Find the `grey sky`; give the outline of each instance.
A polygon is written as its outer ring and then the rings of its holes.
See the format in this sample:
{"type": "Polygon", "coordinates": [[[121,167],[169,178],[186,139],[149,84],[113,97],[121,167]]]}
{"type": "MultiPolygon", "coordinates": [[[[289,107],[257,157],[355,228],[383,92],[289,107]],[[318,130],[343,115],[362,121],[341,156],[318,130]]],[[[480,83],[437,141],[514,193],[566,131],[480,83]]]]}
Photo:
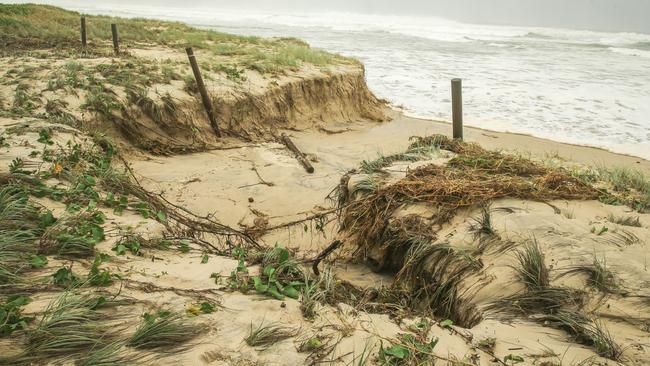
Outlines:
{"type": "Polygon", "coordinates": [[[564,27],[583,29],[630,31],[650,33],[650,0],[327,0],[323,1],[289,0],[245,0],[241,1],[225,0],[112,0],[126,2],[130,4],[139,3],[172,5],[181,6],[204,5],[216,7],[287,10],[302,11],[335,10],[351,11],[365,13],[378,13],[430,15],[436,15],[462,21],[486,23],[564,27]]]}
{"type": "MultiPolygon", "coordinates": [[[[200,6],[208,6],[212,8],[224,7],[241,9],[295,11],[317,11],[328,10],[370,13],[418,15],[435,15],[466,22],[559,27],[602,30],[643,32],[650,33],[650,0],[323,0],[319,1],[309,0],[135,0],[106,0],[101,3],[117,3],[179,6],[183,7],[200,6]]],[[[100,0],[84,0],[90,4],[100,0]]]]}

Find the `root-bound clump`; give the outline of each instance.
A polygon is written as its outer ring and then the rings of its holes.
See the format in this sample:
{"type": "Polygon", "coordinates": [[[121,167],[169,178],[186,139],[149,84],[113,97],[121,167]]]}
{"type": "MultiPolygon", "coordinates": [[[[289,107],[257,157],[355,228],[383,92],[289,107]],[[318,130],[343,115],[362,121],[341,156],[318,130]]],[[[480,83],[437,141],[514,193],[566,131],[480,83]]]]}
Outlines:
{"type": "MultiPolygon", "coordinates": [[[[489,222],[489,203],[499,198],[517,198],[536,201],[543,201],[559,199],[576,200],[598,199],[603,193],[576,178],[563,168],[551,168],[522,157],[486,150],[477,145],[436,135],[415,140],[409,148],[427,146],[457,154],[444,166],[431,164],[408,171],[405,177],[391,184],[382,185],[376,175],[360,181],[363,187],[348,187],[346,179],[339,189],[340,228],[353,236],[353,240],[375,270],[391,270],[397,273],[395,286],[408,288],[412,294],[410,307],[430,310],[439,316],[451,319],[458,325],[471,326],[480,321],[480,315],[468,300],[476,283],[465,283],[471,275],[479,272],[483,265],[479,257],[486,248],[483,244],[469,250],[457,248],[437,239],[437,234],[462,208],[483,207],[482,225],[474,231],[480,242],[491,243],[498,239],[489,222]],[[423,206],[433,214],[428,216],[400,214],[407,206],[423,206]]],[[[537,272],[529,274],[537,285],[547,286],[546,274],[537,272]]]]}

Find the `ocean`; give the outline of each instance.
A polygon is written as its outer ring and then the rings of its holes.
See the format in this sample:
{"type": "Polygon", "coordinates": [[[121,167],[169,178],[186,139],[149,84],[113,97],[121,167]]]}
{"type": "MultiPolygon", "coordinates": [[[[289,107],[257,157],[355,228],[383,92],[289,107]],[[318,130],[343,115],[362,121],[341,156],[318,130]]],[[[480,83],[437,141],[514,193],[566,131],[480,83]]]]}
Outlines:
{"type": "Polygon", "coordinates": [[[361,60],[365,65],[369,87],[378,96],[401,108],[409,115],[430,119],[449,121],[451,117],[450,80],[457,77],[463,79],[465,124],[490,130],[522,133],[558,141],[594,146],[650,159],[650,34],[601,32],[550,28],[469,24],[433,17],[425,17],[331,13],[248,12],[222,9],[111,5],[86,2],[69,3],[52,1],[67,8],[94,14],[106,14],[131,17],[146,17],[181,21],[193,25],[231,33],[269,37],[290,36],[303,39],[313,46],[361,60]]]}

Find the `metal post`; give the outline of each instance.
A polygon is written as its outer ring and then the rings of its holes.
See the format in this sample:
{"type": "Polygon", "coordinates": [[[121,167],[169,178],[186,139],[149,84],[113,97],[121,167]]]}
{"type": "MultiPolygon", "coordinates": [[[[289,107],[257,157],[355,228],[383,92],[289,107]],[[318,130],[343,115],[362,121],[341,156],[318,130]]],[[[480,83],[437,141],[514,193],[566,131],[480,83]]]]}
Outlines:
{"type": "Polygon", "coordinates": [[[116,55],[119,55],[119,47],[118,36],[117,25],[115,24],[111,24],[112,35],[113,41],[114,51],[116,55]]]}
{"type": "Polygon", "coordinates": [[[453,130],[453,139],[463,139],[463,122],[462,99],[462,79],[456,78],[451,80],[452,94],[452,108],[453,130]]]}
{"type": "Polygon", "coordinates": [[[85,48],[87,44],[86,35],[86,24],[85,17],[81,17],[81,40],[82,47],[84,47],[85,48]]]}
{"type": "Polygon", "coordinates": [[[199,91],[201,95],[203,104],[209,119],[211,125],[215,133],[219,137],[221,137],[221,133],[212,108],[211,102],[204,84],[198,64],[195,56],[191,47],[187,47],[186,50],[199,91]]]}

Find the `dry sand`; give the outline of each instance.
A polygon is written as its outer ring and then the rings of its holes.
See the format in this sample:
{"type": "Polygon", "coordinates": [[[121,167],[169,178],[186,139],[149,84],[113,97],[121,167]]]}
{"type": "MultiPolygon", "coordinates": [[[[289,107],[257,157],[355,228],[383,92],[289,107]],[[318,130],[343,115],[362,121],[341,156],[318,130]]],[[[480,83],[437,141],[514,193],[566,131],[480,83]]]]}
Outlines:
{"type": "MultiPolygon", "coordinates": [[[[210,85],[224,114],[220,116],[233,126],[233,136],[216,142],[195,98],[184,92],[178,80],[159,87],[161,93],[172,92],[183,112],[182,127],[195,126],[203,137],[197,139],[217,149],[176,156],[157,156],[127,148],[129,163],[145,187],[201,215],[209,215],[223,224],[244,229],[282,227],[264,234],[259,240],[270,247],[277,243],[295,250],[299,258],[311,258],[340,235],[335,222],[307,222],[285,227],[286,223],[331,210],[334,204],[325,198],[338,185],[342,175],[359,166],[361,160],[405,150],[409,137],[452,132],[449,124],[406,117],[397,111],[385,110],[393,121],[380,123],[379,102],[367,92],[359,65],[345,65],[326,71],[307,66],[292,74],[268,79],[247,71],[247,82],[237,85],[220,74],[212,75],[210,85]],[[316,173],[308,174],[287,149],[266,132],[270,123],[274,133],[287,132],[312,161],[316,173]],[[244,115],[236,115],[237,107],[250,108],[244,115]]],[[[130,280],[180,290],[208,290],[210,298],[220,301],[223,308],[212,314],[201,315],[198,320],[210,324],[210,331],[188,352],[157,359],[151,364],[274,365],[310,364],[309,353],[297,351],[297,344],[313,335],[336,346],[325,359],[334,364],[355,364],[366,350],[373,354],[368,364],[376,364],[380,345],[412,329],[413,319],[396,320],[384,315],[364,313],[344,304],[319,306],[315,321],[304,320],[297,300],[280,301],[258,295],[227,291],[210,276],[215,272],[225,277],[238,265],[235,259],[209,255],[208,263],[201,263],[202,251],[196,249],[184,254],[151,250],[143,256],[121,256],[109,266],[130,280]],[[296,336],[259,351],[245,344],[244,337],[262,322],[278,322],[293,329],[296,336]]],[[[560,213],[547,204],[509,199],[494,202],[495,207],[508,206],[514,213],[494,215],[494,228],[516,242],[537,238],[553,270],[589,262],[594,255],[604,258],[628,291],[636,296],[650,296],[646,243],[650,240],[650,215],[633,214],[627,207],[605,205],[599,202],[550,202],[560,213]],[[639,216],[642,228],[626,228],[607,222],[608,214],[639,216]],[[639,240],[620,248],[607,240],[626,230],[639,240]],[[592,234],[591,227],[611,229],[603,235],[592,234]]],[[[565,333],[542,326],[529,319],[508,320],[486,311],[482,321],[470,329],[433,325],[427,336],[440,338],[434,352],[440,364],[503,364],[507,355],[522,355],[525,364],[550,365],[617,364],[596,355],[593,349],[576,344],[565,333]],[[480,350],[477,343],[488,338],[496,338],[494,351],[480,350]]],[[[477,142],[489,149],[499,149],[557,163],[631,167],[650,174],[650,161],[588,147],[574,146],[527,136],[466,128],[466,141],[477,142]]],[[[648,307],[637,297],[612,296],[589,305],[625,349],[622,364],[650,364],[648,307]]],[[[480,274],[487,282],[470,300],[481,309],[499,298],[520,290],[512,270],[513,252],[487,254],[481,258],[486,267],[480,274]]],[[[337,276],[364,288],[391,284],[392,275],[374,273],[346,247],[331,257],[337,276]]],[[[28,118],[1,118],[1,130],[27,121],[30,126],[24,134],[8,136],[9,147],[0,148],[0,172],[6,172],[11,161],[17,156],[33,162],[28,153],[42,146],[37,142],[40,123],[28,118]]],[[[108,239],[97,248],[109,254],[120,230],[128,229],[148,237],[160,236],[164,228],[158,222],[130,213],[119,216],[106,209],[108,239]]],[[[169,290],[150,292],[127,285],[122,293],[142,301],[133,316],[160,306],[182,310],[195,304],[196,300],[169,290]]],[[[459,246],[471,246],[469,225],[477,210],[462,211],[440,234],[459,246]]],[[[157,144],[195,141],[176,128],[165,129],[142,116],[138,121],[155,129],[166,138],[152,141],[157,144]]],[[[62,95],[68,102],[68,111],[90,125],[103,123],[92,114],[80,110],[82,95],[62,95]]],[[[54,142],[63,146],[69,140],[84,138],[81,132],[60,124],[53,134],[54,142]]],[[[134,55],[162,60],[179,58],[163,49],[133,50],[134,55]]],[[[399,163],[384,169],[397,178],[423,162],[399,163]]],[[[585,278],[574,276],[552,280],[559,285],[585,289],[585,278]]],[[[37,313],[53,294],[41,294],[27,309],[37,313]]],[[[0,86],[1,99],[10,100],[15,84],[0,86]]],[[[39,274],[49,275],[63,263],[53,259],[39,274]]],[[[54,201],[40,200],[47,207],[62,213],[64,207],[54,201]]],[[[32,94],[45,88],[45,81],[30,84],[32,94]]],[[[109,58],[82,60],[90,64],[114,62],[109,58]]],[[[49,60],[29,59],[31,66],[47,65],[49,60]]],[[[444,152],[427,163],[443,163],[447,157],[444,152]]],[[[87,271],[88,262],[74,263],[87,271]]],[[[43,111],[45,100],[40,101],[36,111],[43,111]]],[[[15,60],[4,59],[2,65],[11,65],[15,60]]],[[[109,128],[115,138],[125,137],[109,128]]],[[[43,98],[61,94],[44,92],[43,98]]],[[[117,95],[123,97],[124,91],[116,88],[117,95]]]]}
{"type": "MultiPolygon", "coordinates": [[[[169,158],[159,157],[133,161],[133,167],[149,189],[163,192],[169,198],[202,214],[210,214],[229,225],[254,225],[255,218],[264,217],[272,226],[302,218],[330,206],[325,198],[338,183],[341,175],[358,166],[360,160],[374,158],[378,152],[391,153],[404,151],[410,136],[449,132],[449,124],[397,116],[393,121],[381,124],[361,123],[330,126],[347,132],[329,134],[310,130],[289,132],[297,144],[313,158],[316,173],[308,174],[282,145],[276,144],[259,144],[234,149],[213,151],[169,158]]],[[[548,265],[556,269],[587,263],[594,255],[605,260],[632,293],[647,296],[648,272],[647,243],[650,239],[650,215],[639,215],[643,228],[626,228],[607,222],[607,215],[630,215],[628,208],[610,206],[597,202],[550,202],[562,211],[558,214],[547,204],[508,199],[495,202],[496,207],[512,207],[517,213],[495,215],[495,227],[513,241],[522,242],[536,237],[547,256],[548,265]],[[609,226],[611,234],[621,230],[631,231],[639,240],[633,245],[622,248],[606,243],[609,233],[601,237],[589,231],[594,227],[609,226]]],[[[494,354],[501,359],[510,354],[522,355],[527,363],[576,364],[596,355],[591,349],[575,344],[562,332],[520,319],[511,323],[493,314],[471,329],[455,332],[436,327],[430,333],[441,339],[436,352],[439,356],[460,360],[472,359],[476,353],[481,364],[491,364],[491,357],[473,348],[479,340],[491,337],[497,338],[494,354]]],[[[531,156],[538,160],[559,159],[586,164],[610,166],[620,165],[650,172],[650,162],[593,148],[563,144],[527,136],[472,129],[466,129],[466,140],[478,142],[488,148],[496,148],[531,156]]],[[[647,350],[648,310],[638,299],[611,299],[595,305],[597,312],[613,312],[603,322],[621,344],[626,345],[627,364],[644,364],[650,361],[650,354],[647,350]],[[617,320],[618,315],[634,324],[617,320]]],[[[486,267],[482,275],[493,280],[476,294],[473,301],[480,307],[520,289],[510,266],[515,261],[512,253],[483,257],[486,267]]],[[[268,245],[282,243],[306,256],[312,255],[336,237],[333,225],[327,225],[325,237],[314,230],[305,231],[301,225],[291,229],[283,228],[261,238],[268,245]]],[[[341,258],[336,271],[340,277],[362,286],[388,284],[391,277],[374,274],[362,265],[343,265],[346,261],[354,263],[356,258],[341,258]]],[[[319,323],[304,325],[295,306],[279,309],[273,300],[260,300],[270,306],[256,309],[242,305],[239,310],[253,316],[286,321],[312,329],[319,323]]],[[[471,245],[470,222],[479,212],[474,210],[460,214],[440,235],[459,245],[471,245]]],[[[369,326],[383,337],[393,337],[400,330],[388,318],[359,314],[357,330],[369,326]]],[[[336,354],[360,353],[372,332],[354,332],[350,341],[340,344],[336,354]]],[[[207,272],[187,269],[171,277],[170,285],[191,284],[194,277],[205,278],[207,272]]],[[[264,360],[272,362],[272,355],[285,354],[286,350],[281,347],[266,353],[264,360]]],[[[401,175],[410,165],[405,163],[385,169],[401,175]]],[[[584,287],[584,278],[572,278],[573,286],[584,287]]],[[[597,357],[587,363],[613,363],[597,357]]]]}

